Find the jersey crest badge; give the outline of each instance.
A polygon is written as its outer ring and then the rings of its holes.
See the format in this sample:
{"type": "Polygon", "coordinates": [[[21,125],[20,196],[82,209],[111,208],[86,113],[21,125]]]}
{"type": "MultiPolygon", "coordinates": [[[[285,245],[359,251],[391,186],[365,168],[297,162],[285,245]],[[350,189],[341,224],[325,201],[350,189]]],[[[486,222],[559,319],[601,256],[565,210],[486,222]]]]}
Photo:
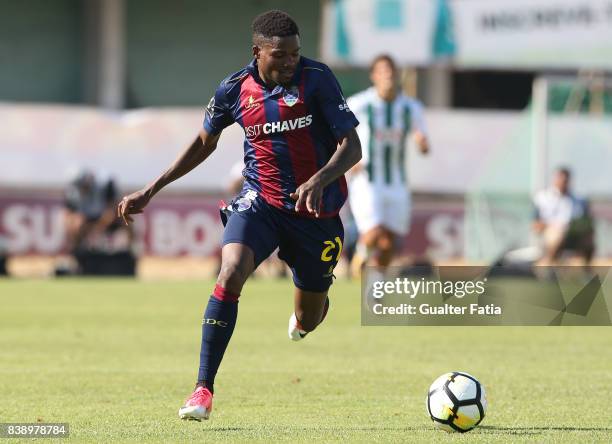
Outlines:
{"type": "Polygon", "coordinates": [[[238,199],[233,203],[233,207],[235,211],[240,212],[248,210],[252,206],[252,202],[257,198],[257,192],[253,190],[248,190],[244,195],[238,199]]]}
{"type": "Polygon", "coordinates": [[[283,99],[286,105],[290,107],[294,106],[298,101],[299,99],[299,90],[297,86],[285,90],[283,94],[283,99]]]}
{"type": "Polygon", "coordinates": [[[236,201],[233,205],[235,211],[240,212],[248,210],[252,205],[252,201],[246,197],[242,197],[237,200],[236,201]]]}

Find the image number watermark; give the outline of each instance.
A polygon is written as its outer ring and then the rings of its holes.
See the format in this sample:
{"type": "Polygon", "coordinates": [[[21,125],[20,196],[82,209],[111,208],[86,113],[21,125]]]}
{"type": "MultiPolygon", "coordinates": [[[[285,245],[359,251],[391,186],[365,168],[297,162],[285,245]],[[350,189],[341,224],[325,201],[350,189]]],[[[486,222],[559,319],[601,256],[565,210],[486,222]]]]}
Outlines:
{"type": "Polygon", "coordinates": [[[421,325],[533,325],[612,325],[611,318],[608,308],[612,303],[612,276],[608,277],[611,269],[607,267],[550,267],[520,272],[502,267],[486,267],[390,268],[384,276],[376,270],[366,268],[362,276],[362,292],[361,317],[363,326],[392,325],[416,326],[421,325]]]}
{"type": "Polygon", "coordinates": [[[0,438],[65,438],[69,437],[69,423],[0,423],[0,438]]]}

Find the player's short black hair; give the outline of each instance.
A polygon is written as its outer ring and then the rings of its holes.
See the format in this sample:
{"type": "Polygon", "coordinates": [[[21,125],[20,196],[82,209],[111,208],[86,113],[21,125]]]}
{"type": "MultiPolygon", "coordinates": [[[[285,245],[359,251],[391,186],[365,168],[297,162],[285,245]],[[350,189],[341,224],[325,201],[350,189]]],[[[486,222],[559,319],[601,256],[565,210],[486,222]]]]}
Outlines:
{"type": "Polygon", "coordinates": [[[396,70],[397,66],[394,59],[388,54],[378,54],[372,61],[370,65],[370,72],[372,72],[376,64],[382,61],[386,62],[387,63],[391,66],[393,70],[396,70]]]}
{"type": "Polygon", "coordinates": [[[299,35],[299,29],[297,23],[285,12],[278,10],[270,10],[255,17],[252,23],[253,38],[253,42],[256,43],[256,40],[261,38],[270,39],[274,37],[284,37],[288,36],[299,35]]]}
{"type": "Polygon", "coordinates": [[[571,178],[571,170],[569,167],[565,166],[561,166],[557,168],[556,172],[565,176],[568,178],[571,178]]]}

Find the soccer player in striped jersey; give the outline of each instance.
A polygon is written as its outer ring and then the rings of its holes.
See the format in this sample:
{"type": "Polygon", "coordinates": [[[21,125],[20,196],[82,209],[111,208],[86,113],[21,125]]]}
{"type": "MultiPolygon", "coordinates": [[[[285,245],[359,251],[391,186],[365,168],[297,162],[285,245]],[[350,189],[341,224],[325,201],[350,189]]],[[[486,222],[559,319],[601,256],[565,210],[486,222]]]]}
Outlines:
{"type": "Polygon", "coordinates": [[[350,205],[360,235],[351,267],[353,275],[359,275],[361,267],[365,264],[383,272],[390,263],[403,237],[408,233],[410,224],[411,197],[406,172],[407,142],[411,136],[422,154],[427,154],[429,145],[422,104],[417,100],[406,95],[398,88],[398,71],[394,61],[389,55],[378,55],[371,64],[370,76],[373,86],[349,98],[347,103],[361,123],[357,131],[363,148],[363,159],[351,170],[350,189],[350,205]]]}
{"type": "Polygon", "coordinates": [[[294,310],[289,319],[288,337],[299,341],[322,322],[329,306],[328,292],[342,248],[343,227],[338,214],[348,194],[344,174],[361,159],[361,147],[355,128],[359,123],[346,104],[337,80],[326,65],[300,56],[300,39],[297,24],[283,11],[270,11],[257,16],[253,22],[253,59],[247,66],[223,80],[206,109],[203,127],[196,139],[165,173],[147,187],[124,198],[117,210],[127,223],[133,214],[141,213],[152,197],[166,185],[184,175],[201,163],[215,150],[222,130],[236,121],[244,130],[244,187],[223,213],[224,225],[221,271],[203,317],[200,365],[195,389],[179,412],[180,419],[207,420],[211,412],[215,377],[236,323],[239,297],[245,282],[258,265],[278,248],[280,256],[291,268],[295,287],[294,310]]]}

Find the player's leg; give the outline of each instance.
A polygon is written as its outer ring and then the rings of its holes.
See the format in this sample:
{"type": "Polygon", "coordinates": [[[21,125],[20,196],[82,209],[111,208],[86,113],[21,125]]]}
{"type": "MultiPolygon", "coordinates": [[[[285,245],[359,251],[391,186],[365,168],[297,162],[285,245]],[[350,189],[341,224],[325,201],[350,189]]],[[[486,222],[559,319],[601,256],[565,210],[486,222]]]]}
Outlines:
{"type": "Polygon", "coordinates": [[[377,225],[361,235],[359,241],[362,247],[367,253],[367,259],[364,265],[379,267],[387,267],[390,263],[393,257],[396,248],[398,235],[385,225],[377,225]]]}
{"type": "Polygon", "coordinates": [[[410,222],[410,195],[403,186],[401,187],[380,187],[379,192],[379,218],[383,221],[366,234],[365,242],[369,242],[371,252],[362,282],[367,295],[376,281],[384,281],[388,276],[388,268],[397,252],[400,241],[408,233],[410,222]]]}
{"type": "Polygon", "coordinates": [[[254,252],[250,247],[237,243],[230,243],[223,246],[221,269],[212,295],[209,300],[203,317],[199,372],[195,390],[185,404],[179,411],[179,418],[197,420],[208,419],[212,408],[212,399],[214,391],[214,380],[224,354],[233,333],[237,318],[239,296],[245,281],[255,268],[254,252]]]}
{"type": "Polygon", "coordinates": [[[223,246],[222,251],[221,266],[216,285],[221,287],[231,294],[240,294],[243,286],[247,279],[254,270],[255,266],[255,254],[252,248],[247,245],[240,243],[228,243],[223,246]]]}
{"type": "Polygon", "coordinates": [[[584,233],[580,235],[578,250],[584,260],[584,264],[588,267],[591,263],[595,250],[594,233],[591,229],[591,231],[584,233]]]}
{"type": "Polygon", "coordinates": [[[367,249],[367,259],[363,264],[358,274],[354,274],[354,276],[361,276],[363,284],[367,293],[374,282],[384,280],[386,269],[392,258],[392,239],[389,239],[389,230],[382,225],[377,225],[362,235],[360,239],[363,247],[367,249]]]}
{"type": "Polygon", "coordinates": [[[64,218],[64,224],[66,232],[65,236],[66,240],[66,250],[72,252],[81,246],[82,242],[90,228],[92,224],[87,219],[84,215],[76,212],[66,211],[64,218]]]}
{"type": "Polygon", "coordinates": [[[313,331],[326,317],[329,305],[328,291],[320,292],[313,292],[300,289],[296,287],[294,295],[294,312],[290,319],[288,333],[290,338],[295,341],[303,339],[307,333],[313,331]]]}
{"type": "Polygon", "coordinates": [[[238,309],[238,300],[243,286],[255,267],[254,251],[249,247],[239,243],[230,243],[223,246],[221,269],[213,292],[207,305],[202,324],[202,341],[200,357],[200,364],[197,384],[208,388],[212,393],[214,389],[214,380],[223,356],[235,327],[238,309]]]}
{"type": "Polygon", "coordinates": [[[370,261],[372,255],[376,253],[375,249],[377,241],[383,221],[382,214],[380,194],[376,186],[370,182],[366,175],[359,175],[351,180],[349,184],[350,190],[349,197],[351,208],[357,228],[359,236],[353,257],[350,266],[351,276],[356,277],[360,277],[362,267],[370,261]]]}
{"type": "Polygon", "coordinates": [[[214,381],[223,356],[231,338],[236,322],[238,310],[238,302],[243,285],[254,270],[278,245],[278,237],[271,222],[266,219],[267,210],[264,205],[254,211],[247,209],[230,217],[225,228],[222,251],[221,268],[214,290],[208,302],[202,324],[202,336],[200,356],[200,363],[196,388],[184,406],[179,411],[179,416],[183,419],[192,419],[197,420],[208,419],[212,406],[212,398],[214,391],[214,381]]]}
{"type": "Polygon", "coordinates": [[[390,264],[394,257],[398,248],[399,241],[409,232],[411,203],[411,196],[402,185],[399,187],[394,186],[384,188],[381,211],[384,222],[379,228],[375,241],[377,254],[373,258],[371,265],[379,268],[383,273],[390,264]]]}
{"type": "Polygon", "coordinates": [[[377,267],[384,269],[388,267],[394,255],[397,235],[385,226],[381,226],[378,231],[376,239],[375,238],[376,253],[372,258],[371,265],[377,267]]]}
{"type": "Polygon", "coordinates": [[[567,234],[567,227],[563,226],[558,226],[548,225],[543,232],[544,254],[538,265],[550,266],[559,258],[562,248],[562,246],[567,234]]]}
{"type": "Polygon", "coordinates": [[[341,219],[337,216],[329,219],[308,219],[292,217],[288,217],[284,225],[279,257],[286,261],[293,273],[293,280],[296,288],[294,298],[294,312],[290,317],[288,330],[289,336],[292,340],[300,340],[309,332],[315,329],[325,318],[329,305],[328,290],[333,280],[333,271],[339,260],[342,250],[344,235],[341,219]]]}

